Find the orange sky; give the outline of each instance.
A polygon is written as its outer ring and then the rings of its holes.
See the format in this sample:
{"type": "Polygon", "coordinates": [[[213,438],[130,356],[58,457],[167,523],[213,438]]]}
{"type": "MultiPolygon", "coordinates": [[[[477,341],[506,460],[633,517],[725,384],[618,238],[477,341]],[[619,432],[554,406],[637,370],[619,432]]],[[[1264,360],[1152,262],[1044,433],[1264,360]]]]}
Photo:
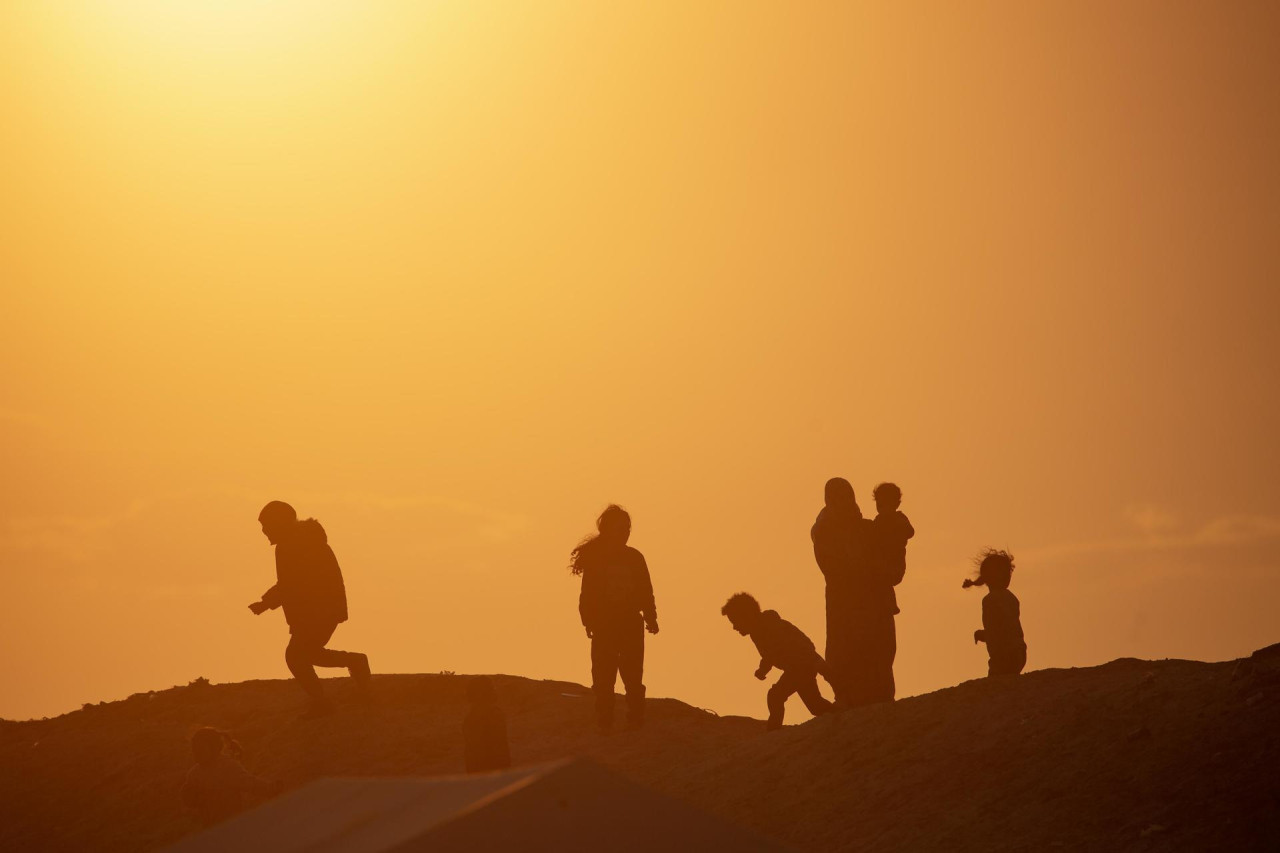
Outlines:
{"type": "Polygon", "coordinates": [[[649,691],[727,713],[764,714],[753,649],[717,612],[727,595],[744,588],[822,641],[822,587],[807,537],[827,476],[848,476],[866,509],[875,482],[896,480],[917,530],[900,593],[898,695],[927,691],[985,674],[977,592],[959,589],[973,553],[986,544],[1012,548],[1032,668],[1091,665],[1120,656],[1230,658],[1275,641],[1280,587],[1280,407],[1276,404],[1280,194],[1280,14],[1272,3],[852,5],[508,3],[30,3],[0,8],[0,560],[6,604],[0,626],[0,717],[37,716],[205,676],[217,681],[283,676],[284,620],[244,609],[272,582],[272,554],[255,521],[264,501],[283,498],[324,523],[346,575],[352,617],[333,644],[368,651],[377,671],[499,672],[587,681],[588,659],[566,555],[607,501],[627,505],[654,577],[662,631],[646,652],[649,691]]]}

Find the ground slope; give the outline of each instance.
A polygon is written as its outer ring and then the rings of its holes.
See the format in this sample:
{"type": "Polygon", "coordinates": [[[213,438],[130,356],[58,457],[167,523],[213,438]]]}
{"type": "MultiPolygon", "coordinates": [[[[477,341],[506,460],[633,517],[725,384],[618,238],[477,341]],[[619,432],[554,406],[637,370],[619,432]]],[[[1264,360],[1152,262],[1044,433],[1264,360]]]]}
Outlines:
{"type": "MultiPolygon", "coordinates": [[[[1032,672],[1008,683],[977,681],[889,705],[856,710],[766,734],[760,721],[715,716],[672,700],[653,700],[647,730],[602,737],[592,731],[589,697],[580,685],[496,676],[499,694],[509,716],[513,755],[519,764],[586,754],[653,787],[808,850],[1111,850],[1278,849],[1280,829],[1280,646],[1228,663],[1120,660],[1096,668],[1032,672]]],[[[187,686],[99,705],[49,720],[0,723],[0,850],[144,851],[154,849],[190,830],[175,794],[190,763],[186,737],[195,725],[230,728],[244,744],[246,764],[255,772],[296,785],[318,776],[455,774],[462,768],[458,729],[464,709],[465,675],[377,675],[369,703],[358,703],[345,682],[331,682],[341,713],[316,722],[292,723],[300,703],[295,685],[282,681],[187,686]]]]}

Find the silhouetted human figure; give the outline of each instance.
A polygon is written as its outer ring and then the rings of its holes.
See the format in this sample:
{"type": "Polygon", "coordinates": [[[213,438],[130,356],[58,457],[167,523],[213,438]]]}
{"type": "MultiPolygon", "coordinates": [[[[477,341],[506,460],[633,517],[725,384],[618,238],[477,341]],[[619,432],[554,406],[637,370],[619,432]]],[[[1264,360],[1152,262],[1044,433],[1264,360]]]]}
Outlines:
{"type": "Polygon", "coordinates": [[[468,686],[468,695],[470,706],[463,725],[465,765],[468,774],[506,769],[511,766],[511,762],[505,714],[497,703],[497,696],[492,682],[488,677],[481,676],[470,679],[468,686]]]}
{"type": "Polygon", "coordinates": [[[842,478],[832,478],[825,485],[825,504],[811,530],[815,558],[826,580],[827,652],[828,679],[835,690],[837,707],[847,707],[894,700],[893,662],[896,655],[896,633],[894,617],[898,610],[891,574],[885,566],[885,555],[873,522],[863,517],[850,483],[842,478]]]}
{"type": "Polygon", "coordinates": [[[1004,551],[989,549],[978,555],[978,578],[964,580],[963,588],[986,585],[989,591],[982,601],[982,614],[983,628],[974,631],[974,642],[986,642],[989,656],[989,677],[1019,674],[1026,665],[1027,649],[1020,620],[1020,607],[1018,599],[1009,589],[1014,564],[1012,555],[1004,551]]]}
{"type": "Polygon", "coordinates": [[[365,654],[326,649],[326,645],[339,624],[348,619],[347,603],[341,571],[323,528],[315,519],[298,520],[295,510],[287,503],[273,500],[264,507],[259,517],[263,532],[275,549],[277,583],[264,593],[260,601],[248,605],[255,614],[282,607],[292,635],[284,656],[289,669],[312,701],[302,718],[312,718],[332,712],[332,706],[325,698],[322,684],[314,666],[347,668],[351,676],[359,682],[367,682],[370,676],[369,661],[365,654]]]}
{"type": "Polygon", "coordinates": [[[627,545],[631,530],[631,517],[618,505],[609,505],[597,519],[597,534],[584,540],[571,553],[570,570],[582,578],[579,608],[582,622],[591,641],[592,684],[596,702],[597,722],[602,732],[609,732],[613,726],[615,682],[620,672],[626,693],[629,729],[643,726],[645,689],[643,682],[644,630],[658,634],[656,608],[649,570],[641,552],[627,545]]]}
{"type": "Polygon", "coordinates": [[[202,826],[210,826],[229,817],[244,809],[246,795],[266,796],[278,792],[280,785],[253,775],[246,770],[240,760],[242,753],[240,745],[226,733],[213,728],[206,727],[196,730],[191,739],[191,746],[196,763],[189,772],[181,790],[182,802],[202,826]]]}
{"type": "Polygon", "coordinates": [[[879,485],[874,489],[873,494],[877,509],[877,515],[874,521],[876,535],[882,549],[886,569],[889,573],[889,578],[894,586],[899,585],[905,576],[907,543],[914,535],[915,531],[906,515],[899,510],[902,498],[900,487],[895,484],[886,482],[879,485]]]}
{"type": "Polygon", "coordinates": [[[738,593],[729,598],[721,611],[740,634],[751,638],[762,658],[754,676],[763,681],[775,666],[784,673],[767,693],[768,718],[767,729],[772,730],[782,726],[786,700],[797,692],[810,712],[816,716],[830,711],[833,705],[821,695],[816,680],[817,675],[825,672],[826,666],[811,640],[795,625],[781,618],[775,610],[762,611],[756,599],[747,593],[738,593]]]}

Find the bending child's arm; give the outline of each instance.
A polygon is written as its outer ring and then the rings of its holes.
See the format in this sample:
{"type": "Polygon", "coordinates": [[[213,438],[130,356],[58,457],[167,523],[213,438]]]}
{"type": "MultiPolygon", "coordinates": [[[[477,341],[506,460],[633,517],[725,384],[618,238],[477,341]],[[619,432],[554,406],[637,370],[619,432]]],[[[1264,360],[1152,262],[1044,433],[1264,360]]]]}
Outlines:
{"type": "Polygon", "coordinates": [[[755,677],[760,680],[764,680],[773,668],[773,664],[762,658],[759,666],[755,673],[755,677]]]}

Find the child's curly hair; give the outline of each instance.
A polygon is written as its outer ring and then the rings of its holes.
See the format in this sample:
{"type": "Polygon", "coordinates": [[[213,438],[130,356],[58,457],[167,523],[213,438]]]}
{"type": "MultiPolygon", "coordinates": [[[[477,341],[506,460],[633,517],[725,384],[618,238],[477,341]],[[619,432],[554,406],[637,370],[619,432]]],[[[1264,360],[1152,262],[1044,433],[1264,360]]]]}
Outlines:
{"type": "Polygon", "coordinates": [[[873,492],[873,498],[878,502],[883,500],[896,508],[901,505],[902,497],[902,493],[900,487],[891,482],[883,482],[876,486],[873,492]]]}
{"type": "Polygon", "coordinates": [[[966,578],[962,583],[963,588],[986,585],[990,579],[997,577],[1010,578],[1014,568],[1014,559],[1012,554],[1005,550],[987,548],[980,552],[974,559],[977,575],[974,579],[966,578]]]}
{"type": "Polygon", "coordinates": [[[729,598],[721,610],[722,614],[732,619],[738,616],[759,614],[761,610],[760,606],[755,598],[746,592],[739,592],[729,598]]]}

